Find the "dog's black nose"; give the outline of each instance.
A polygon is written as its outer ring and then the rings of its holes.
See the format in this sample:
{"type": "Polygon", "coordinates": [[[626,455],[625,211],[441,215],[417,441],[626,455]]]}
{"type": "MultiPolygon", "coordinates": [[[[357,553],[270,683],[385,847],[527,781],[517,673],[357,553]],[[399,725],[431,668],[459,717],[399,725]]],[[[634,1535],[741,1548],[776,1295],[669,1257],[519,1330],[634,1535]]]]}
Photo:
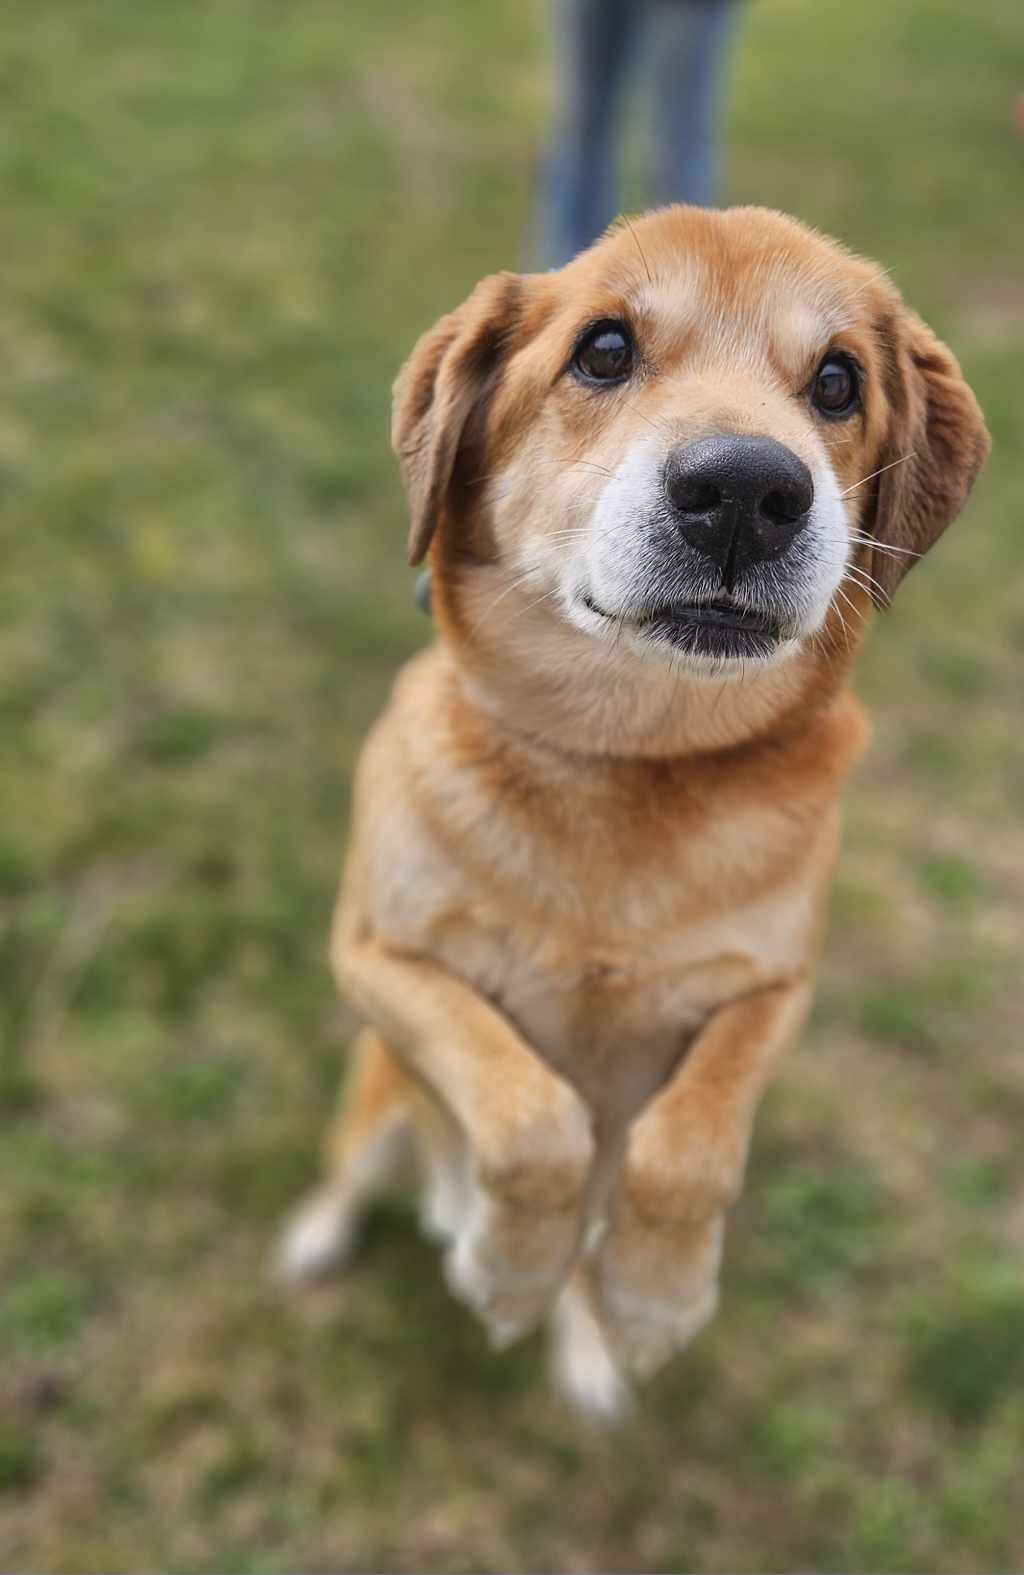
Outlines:
{"type": "Polygon", "coordinates": [[[717,566],[726,590],[731,590],[746,568],[781,554],[806,524],[814,493],[812,477],[806,465],[791,450],[770,437],[732,436],[708,437],[672,450],[665,464],[664,483],[678,528],[688,543],[717,566]]]}

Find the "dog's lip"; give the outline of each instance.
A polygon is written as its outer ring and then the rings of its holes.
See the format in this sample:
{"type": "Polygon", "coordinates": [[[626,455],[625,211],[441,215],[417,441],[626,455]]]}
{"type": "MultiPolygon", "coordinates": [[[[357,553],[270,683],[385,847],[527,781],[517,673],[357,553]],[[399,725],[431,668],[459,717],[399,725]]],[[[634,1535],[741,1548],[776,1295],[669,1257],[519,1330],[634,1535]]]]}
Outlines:
{"type": "MultiPolygon", "coordinates": [[[[778,619],[726,600],[712,600],[692,603],[680,602],[667,603],[641,615],[623,619],[641,631],[657,632],[658,628],[700,625],[726,630],[735,630],[779,638],[781,631],[778,619]]],[[[582,598],[589,611],[612,620],[618,616],[604,610],[588,594],[582,598]]]]}

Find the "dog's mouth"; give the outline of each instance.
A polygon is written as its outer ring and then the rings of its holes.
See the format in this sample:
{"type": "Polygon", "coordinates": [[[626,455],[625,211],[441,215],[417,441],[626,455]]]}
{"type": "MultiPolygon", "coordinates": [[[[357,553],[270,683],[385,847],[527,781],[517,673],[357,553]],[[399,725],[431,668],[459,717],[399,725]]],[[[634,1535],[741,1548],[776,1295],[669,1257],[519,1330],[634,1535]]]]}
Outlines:
{"type": "Polygon", "coordinates": [[[619,617],[598,606],[589,596],[584,596],[584,603],[590,611],[613,622],[632,628],[638,634],[669,643],[678,651],[702,657],[729,658],[766,658],[773,654],[783,635],[779,620],[728,601],[711,601],[699,603],[672,603],[636,617],[619,617]]]}

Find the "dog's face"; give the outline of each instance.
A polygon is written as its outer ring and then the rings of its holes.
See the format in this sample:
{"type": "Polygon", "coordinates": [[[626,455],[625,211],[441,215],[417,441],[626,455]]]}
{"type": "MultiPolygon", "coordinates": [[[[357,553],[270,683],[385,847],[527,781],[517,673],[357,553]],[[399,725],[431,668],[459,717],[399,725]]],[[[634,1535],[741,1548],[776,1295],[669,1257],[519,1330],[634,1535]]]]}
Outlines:
{"type": "Polygon", "coordinates": [[[784,661],[842,612],[844,579],[884,603],[908,568],[958,511],[988,450],[984,422],[952,356],[905,307],[879,270],[780,215],[752,208],[716,212],[675,207],[622,226],[557,274],[494,277],[422,340],[397,384],[395,434],[413,505],[412,557],[417,561],[441,521],[447,548],[467,561],[500,565],[509,588],[517,581],[584,637],[716,675],[784,661]]]}

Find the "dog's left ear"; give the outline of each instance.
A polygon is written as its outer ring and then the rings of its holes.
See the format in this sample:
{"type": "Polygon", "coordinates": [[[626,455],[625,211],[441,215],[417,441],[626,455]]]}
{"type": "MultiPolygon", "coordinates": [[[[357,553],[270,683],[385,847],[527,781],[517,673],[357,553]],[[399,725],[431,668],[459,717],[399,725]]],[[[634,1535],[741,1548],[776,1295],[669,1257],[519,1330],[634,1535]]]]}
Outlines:
{"type": "Polygon", "coordinates": [[[877,487],[872,532],[880,547],[872,552],[871,574],[876,583],[875,602],[886,607],[903,577],[959,513],[988,454],[991,445],[982,412],[951,351],[909,310],[893,323],[885,342],[890,361],[887,391],[891,408],[889,436],[877,487]]]}
{"type": "Polygon", "coordinates": [[[482,415],[517,318],[524,286],[520,276],[506,272],[484,279],[460,308],[444,317],[420,339],[396,380],[393,393],[392,444],[400,462],[411,511],[408,557],[411,564],[418,564],[425,555],[448,502],[459,453],[472,417],[482,415]]]}

